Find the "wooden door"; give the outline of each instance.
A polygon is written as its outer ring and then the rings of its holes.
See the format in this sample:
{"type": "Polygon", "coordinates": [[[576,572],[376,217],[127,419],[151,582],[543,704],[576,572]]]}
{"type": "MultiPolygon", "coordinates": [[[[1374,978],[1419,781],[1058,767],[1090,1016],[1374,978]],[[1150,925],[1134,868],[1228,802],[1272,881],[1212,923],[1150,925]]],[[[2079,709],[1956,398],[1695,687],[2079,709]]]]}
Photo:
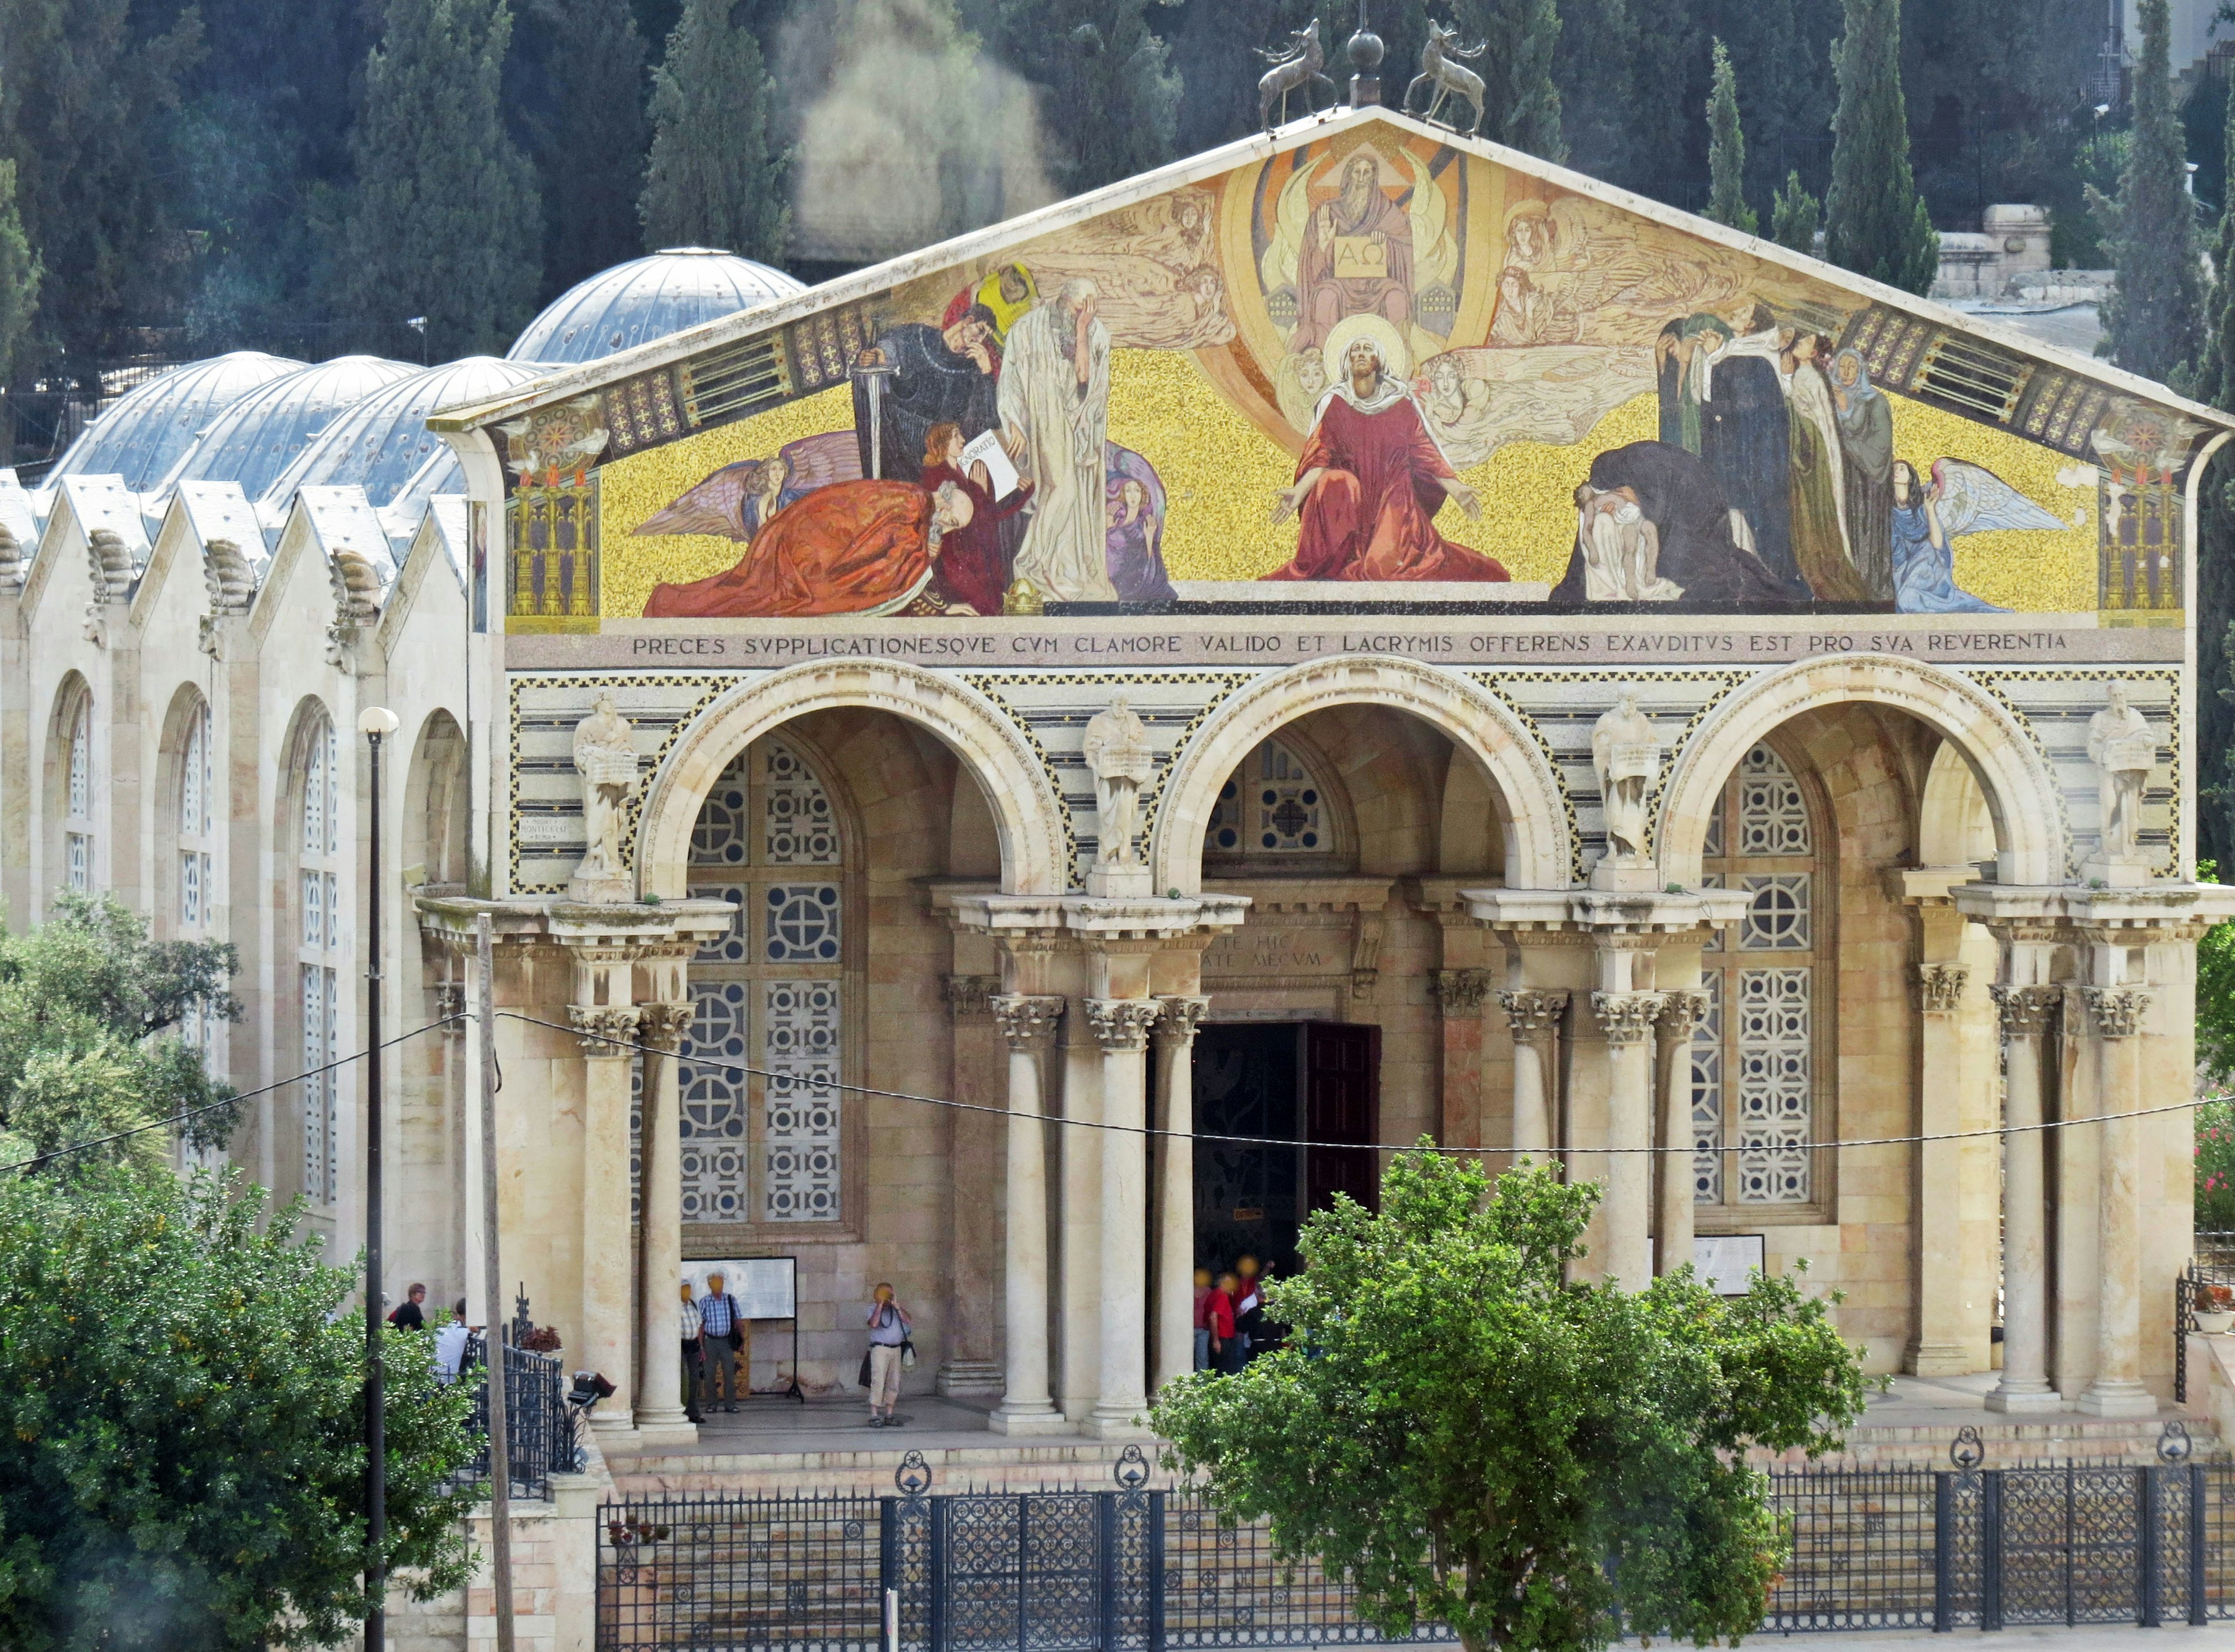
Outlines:
{"type": "Polygon", "coordinates": [[[1327,1209],[1338,1191],[1371,1210],[1378,1208],[1379,1157],[1368,1144],[1377,1141],[1380,1027],[1313,1022],[1305,1028],[1307,1173],[1309,1209],[1327,1209]]]}

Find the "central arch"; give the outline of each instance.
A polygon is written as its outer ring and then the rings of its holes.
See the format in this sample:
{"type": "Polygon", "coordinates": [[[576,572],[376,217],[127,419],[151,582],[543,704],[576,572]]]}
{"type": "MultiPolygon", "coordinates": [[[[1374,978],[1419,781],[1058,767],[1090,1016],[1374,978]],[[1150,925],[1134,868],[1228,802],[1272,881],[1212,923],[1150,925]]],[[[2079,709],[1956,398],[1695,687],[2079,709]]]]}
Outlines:
{"type": "Polygon", "coordinates": [[[648,789],[637,839],[639,892],[668,899],[686,894],[691,839],[701,807],[731,757],[782,724],[809,712],[833,708],[864,708],[887,711],[923,727],[945,743],[981,790],[993,816],[1000,848],[1004,893],[1060,895],[1068,886],[1069,856],[1063,815],[1045,773],[1022,735],[980,697],[932,672],[904,664],[848,662],[796,665],[741,685],[718,698],[676,743],[648,789]]]}
{"type": "Polygon", "coordinates": [[[1662,795],[1657,835],[1662,876],[1687,888],[1698,887],[1710,810],[1726,779],[1749,750],[1772,731],[1802,711],[1858,702],[1900,710],[1943,737],[1960,754],[1979,783],[1993,825],[1999,882],[2035,887],[2064,883],[2066,855],[2061,794],[2045,759],[2016,717],[1971,679],[1953,671],[1898,655],[1875,653],[1799,661],[1773,669],[1740,690],[1713,711],[1677,757],[1662,795]]]}
{"type": "Polygon", "coordinates": [[[1314,710],[1348,705],[1383,706],[1412,714],[1467,751],[1489,777],[1505,842],[1504,882],[1511,888],[1560,888],[1570,884],[1567,803],[1549,761],[1516,713],[1467,677],[1406,659],[1348,654],[1272,672],[1247,685],[1225,703],[1179,754],[1166,783],[1157,823],[1151,861],[1155,889],[1191,895],[1200,891],[1203,836],[1222,785],[1246,755],[1286,724],[1314,710]]]}

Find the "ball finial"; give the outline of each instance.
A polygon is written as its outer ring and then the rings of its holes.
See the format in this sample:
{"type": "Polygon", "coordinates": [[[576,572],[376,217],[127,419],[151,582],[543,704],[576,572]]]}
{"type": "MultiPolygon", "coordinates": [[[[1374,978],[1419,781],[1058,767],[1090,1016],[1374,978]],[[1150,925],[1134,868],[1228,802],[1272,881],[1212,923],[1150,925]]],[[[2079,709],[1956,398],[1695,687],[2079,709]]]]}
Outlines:
{"type": "Polygon", "coordinates": [[[1347,53],[1354,70],[1351,82],[1351,104],[1354,108],[1380,104],[1382,101],[1380,78],[1377,71],[1385,54],[1384,42],[1371,28],[1365,0],[1360,0],[1358,26],[1347,45],[1347,53]]]}

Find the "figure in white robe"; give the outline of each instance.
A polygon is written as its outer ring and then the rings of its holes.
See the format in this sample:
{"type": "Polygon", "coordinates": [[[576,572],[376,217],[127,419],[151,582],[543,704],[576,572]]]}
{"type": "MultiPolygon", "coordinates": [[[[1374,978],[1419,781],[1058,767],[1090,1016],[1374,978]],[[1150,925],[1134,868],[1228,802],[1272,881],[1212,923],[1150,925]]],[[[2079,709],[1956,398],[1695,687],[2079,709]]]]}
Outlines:
{"type": "Polygon", "coordinates": [[[1004,444],[1020,471],[1036,482],[1031,518],[1014,561],[1015,577],[1030,580],[1045,599],[1115,601],[1118,594],[1107,572],[1104,514],[1105,462],[1111,348],[1109,332],[1095,314],[1096,289],[1092,281],[1081,278],[1065,282],[1054,298],[1024,315],[1010,330],[999,387],[999,410],[1004,444]]]}

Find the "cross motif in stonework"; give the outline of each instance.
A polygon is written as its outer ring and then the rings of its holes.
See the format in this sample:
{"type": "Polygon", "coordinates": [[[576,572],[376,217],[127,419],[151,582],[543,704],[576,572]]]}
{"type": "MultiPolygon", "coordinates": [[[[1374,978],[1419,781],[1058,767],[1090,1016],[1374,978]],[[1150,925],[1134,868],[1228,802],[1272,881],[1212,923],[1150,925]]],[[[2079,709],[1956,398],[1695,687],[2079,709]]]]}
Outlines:
{"type": "Polygon", "coordinates": [[[1208,997],[1165,996],[1154,1000],[1159,1007],[1159,1013],[1152,1029],[1153,1037],[1159,1046],[1183,1046],[1191,1043],[1199,1025],[1209,1008],[1208,997]]]}
{"type": "Polygon", "coordinates": [[[1498,997],[1501,1007],[1506,1013],[1512,1035],[1517,1040],[1537,1041],[1549,1039],[1557,1030],[1570,999],[1566,991],[1531,989],[1502,991],[1498,997]]]}
{"type": "Polygon", "coordinates": [[[1624,1045],[1642,1042],[1648,1037],[1661,1007],[1662,993],[1652,992],[1593,992],[1591,1007],[1608,1044],[1624,1045]]]}
{"type": "Polygon", "coordinates": [[[1916,972],[1918,1006],[1924,1013],[1944,1013],[1957,1011],[1970,972],[1963,966],[1943,964],[1917,965],[1916,972]]]}
{"type": "Polygon", "coordinates": [[[1430,991],[1445,1018],[1456,1018],[1479,1013],[1489,992],[1491,978],[1489,970],[1478,968],[1440,969],[1431,973],[1430,991]]]}
{"type": "Polygon", "coordinates": [[[1160,1012],[1154,1000],[1115,1000],[1091,999],[1085,1000],[1090,1028],[1105,1053],[1144,1049],[1148,1030],[1160,1012]]]}
{"type": "Polygon", "coordinates": [[[587,1056],[593,1058],[625,1059],[631,1055],[636,1040],[641,1015],[638,1006],[593,1006],[569,1005],[569,1018],[587,1056]]]}
{"type": "Polygon", "coordinates": [[[2016,987],[1996,985],[1989,989],[1999,1009],[2002,1033],[2005,1039],[2040,1036],[2050,1029],[2061,1008],[2064,994],[2063,988],[2046,986],[2016,987]]]}
{"type": "Polygon", "coordinates": [[[2150,1000],[2150,993],[2133,988],[2089,988],[2085,991],[2099,1035],[2108,1039],[2134,1035],[2150,1000]]]}
{"type": "Polygon", "coordinates": [[[1064,997],[1010,994],[991,996],[987,1003],[999,1028],[1013,1051],[1027,1052],[1051,1039],[1065,1007],[1064,997]]]}

